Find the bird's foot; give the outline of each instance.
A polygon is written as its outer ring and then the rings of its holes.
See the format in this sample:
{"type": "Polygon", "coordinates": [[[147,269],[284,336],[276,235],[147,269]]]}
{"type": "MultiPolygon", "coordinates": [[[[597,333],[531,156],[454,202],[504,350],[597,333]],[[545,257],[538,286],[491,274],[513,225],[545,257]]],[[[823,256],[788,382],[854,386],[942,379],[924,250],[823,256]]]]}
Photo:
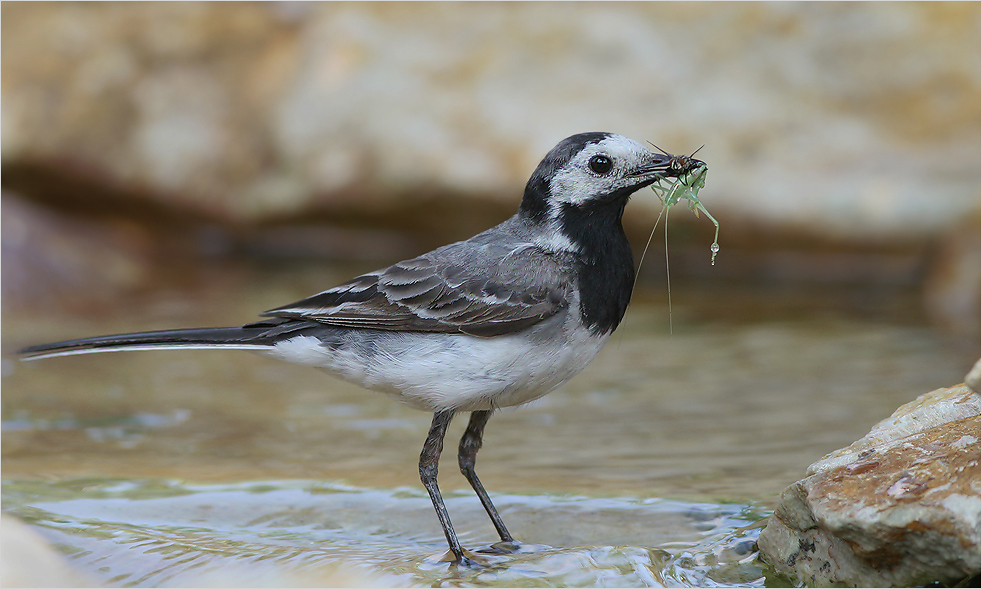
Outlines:
{"type": "Polygon", "coordinates": [[[448,549],[442,556],[435,560],[442,563],[449,563],[453,566],[472,567],[481,567],[487,564],[482,557],[469,550],[462,549],[462,554],[458,556],[453,551],[448,549]]]}
{"type": "Polygon", "coordinates": [[[503,541],[492,544],[484,548],[477,550],[478,554],[501,555],[542,552],[551,549],[550,546],[539,544],[530,544],[522,543],[516,540],[511,540],[507,541],[503,541]]]}
{"type": "Polygon", "coordinates": [[[516,553],[521,551],[522,545],[518,542],[514,540],[503,541],[492,544],[484,548],[478,550],[479,553],[486,554],[492,554],[496,555],[516,553]]]}
{"type": "Polygon", "coordinates": [[[550,546],[538,544],[525,544],[512,540],[499,542],[478,548],[473,551],[463,548],[459,557],[452,550],[448,550],[440,556],[434,556],[427,559],[430,563],[450,563],[451,567],[476,568],[490,567],[502,562],[501,557],[523,553],[533,553],[551,550],[550,546]]]}

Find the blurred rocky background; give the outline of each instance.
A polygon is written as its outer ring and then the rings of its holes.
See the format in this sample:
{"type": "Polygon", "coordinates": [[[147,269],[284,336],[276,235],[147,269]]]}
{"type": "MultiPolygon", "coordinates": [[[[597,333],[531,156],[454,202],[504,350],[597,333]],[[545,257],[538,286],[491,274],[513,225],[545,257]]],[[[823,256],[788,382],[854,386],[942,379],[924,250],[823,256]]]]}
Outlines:
{"type": "MultiPolygon", "coordinates": [[[[736,282],[807,291],[831,286],[878,294],[859,309],[880,308],[897,294],[917,302],[900,310],[930,321],[942,331],[977,345],[979,328],[980,78],[980,9],[977,3],[141,3],[37,3],[2,5],[2,177],[3,299],[5,309],[110,299],[206,262],[242,255],[271,259],[400,259],[489,227],[513,213],[529,173],[549,148],[571,133],[602,129],[655,143],[673,153],[699,152],[711,169],[701,199],[721,223],[719,258],[709,266],[712,225],[679,206],[670,217],[673,279],[705,280],[708,289],[736,282]]],[[[637,247],[646,239],[660,206],[654,194],[642,190],[629,209],[628,228],[637,247]]],[[[649,255],[646,281],[665,281],[662,255],[649,255]]]]}

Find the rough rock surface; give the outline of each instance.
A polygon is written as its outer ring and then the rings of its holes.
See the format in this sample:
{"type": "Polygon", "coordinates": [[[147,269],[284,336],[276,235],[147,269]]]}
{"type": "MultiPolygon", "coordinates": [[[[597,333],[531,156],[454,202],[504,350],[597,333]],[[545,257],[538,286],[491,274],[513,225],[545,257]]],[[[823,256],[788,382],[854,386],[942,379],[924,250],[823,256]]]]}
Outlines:
{"type": "Polygon", "coordinates": [[[758,542],[762,557],[778,570],[810,586],[915,586],[934,582],[955,583],[980,573],[980,523],[982,516],[980,477],[980,439],[979,394],[962,385],[930,392],[899,408],[893,415],[877,424],[866,437],[821,459],[808,469],[808,476],[787,488],[758,542]]]}

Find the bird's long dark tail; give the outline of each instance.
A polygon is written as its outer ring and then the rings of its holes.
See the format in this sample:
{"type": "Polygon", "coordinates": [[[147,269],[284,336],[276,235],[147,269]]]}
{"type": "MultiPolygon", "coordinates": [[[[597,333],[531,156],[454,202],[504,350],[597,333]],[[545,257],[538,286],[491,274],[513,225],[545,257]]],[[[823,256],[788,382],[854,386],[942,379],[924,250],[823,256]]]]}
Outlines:
{"type": "Polygon", "coordinates": [[[93,337],[36,345],[19,350],[18,354],[24,359],[32,359],[79,354],[105,352],[137,350],[224,348],[229,349],[263,350],[271,347],[286,334],[310,325],[308,322],[273,319],[240,327],[198,328],[154,331],[93,337]]]}

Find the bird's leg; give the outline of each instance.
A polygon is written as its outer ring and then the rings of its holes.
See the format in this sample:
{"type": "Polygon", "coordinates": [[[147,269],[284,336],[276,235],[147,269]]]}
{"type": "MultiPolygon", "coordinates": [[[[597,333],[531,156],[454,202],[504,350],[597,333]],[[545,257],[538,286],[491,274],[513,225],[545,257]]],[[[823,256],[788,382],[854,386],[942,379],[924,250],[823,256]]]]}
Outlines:
{"type": "Polygon", "coordinates": [[[482,437],[484,428],[492,413],[491,409],[472,412],[471,418],[459,444],[458,461],[461,472],[468,481],[478,496],[503,542],[514,542],[513,536],[509,533],[475,471],[475,465],[476,455],[482,445],[482,437]]]}
{"type": "Polygon", "coordinates": [[[421,452],[419,466],[420,478],[430,497],[438,518],[442,526],[451,551],[454,555],[454,563],[462,563],[467,564],[471,561],[465,558],[462,549],[454,531],[437,482],[439,458],[443,448],[443,443],[447,428],[454,415],[454,410],[445,410],[435,413],[429,432],[421,452]]]}

